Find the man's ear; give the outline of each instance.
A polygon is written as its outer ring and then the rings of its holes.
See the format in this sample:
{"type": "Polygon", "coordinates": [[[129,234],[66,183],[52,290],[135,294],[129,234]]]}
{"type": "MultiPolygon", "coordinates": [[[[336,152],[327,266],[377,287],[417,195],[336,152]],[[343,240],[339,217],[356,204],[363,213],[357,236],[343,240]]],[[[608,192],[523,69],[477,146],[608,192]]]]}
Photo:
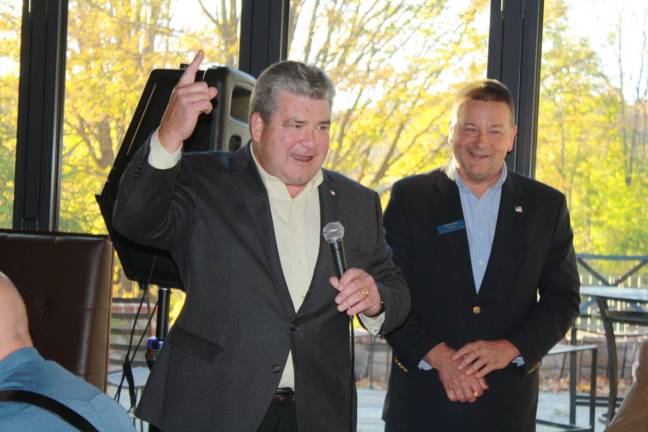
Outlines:
{"type": "Polygon", "coordinates": [[[451,120],[449,123],[448,130],[447,143],[452,147],[454,139],[454,137],[456,126],[456,122],[451,120]]]}
{"type": "Polygon", "coordinates": [[[253,112],[250,118],[250,129],[253,142],[260,142],[261,138],[265,125],[263,118],[259,112],[253,112]]]}
{"type": "Polygon", "coordinates": [[[516,137],[518,128],[517,129],[517,125],[512,126],[511,140],[509,144],[507,153],[508,152],[509,154],[513,149],[515,142],[516,137]]]}

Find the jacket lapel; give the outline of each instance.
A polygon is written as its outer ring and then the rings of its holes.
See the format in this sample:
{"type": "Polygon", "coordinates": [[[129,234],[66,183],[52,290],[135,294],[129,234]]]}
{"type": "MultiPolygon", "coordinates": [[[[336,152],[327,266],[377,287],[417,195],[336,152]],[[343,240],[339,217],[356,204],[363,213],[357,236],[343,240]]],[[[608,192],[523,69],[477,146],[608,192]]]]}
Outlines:
{"type": "Polygon", "coordinates": [[[479,294],[486,296],[494,293],[497,287],[508,285],[500,279],[513,274],[514,265],[513,258],[522,240],[524,213],[524,204],[519,184],[515,179],[516,174],[509,171],[506,179],[502,186],[500,203],[494,238],[487,268],[479,294]]]}
{"type": "MultiPolygon", "coordinates": [[[[471,264],[467,233],[466,228],[445,234],[438,234],[440,238],[440,242],[448,252],[447,257],[448,269],[455,269],[460,276],[461,280],[459,284],[460,288],[467,290],[466,294],[471,295],[475,295],[476,293],[471,264]]],[[[432,214],[438,215],[433,220],[440,225],[451,223],[457,221],[465,221],[461,205],[458,186],[456,184],[452,175],[450,168],[445,169],[445,175],[436,186],[438,191],[431,199],[430,205],[432,209],[432,214]]]]}
{"type": "Polygon", "coordinates": [[[253,243],[252,248],[259,256],[261,262],[265,263],[265,267],[272,279],[274,288],[285,312],[294,315],[294,308],[281,266],[275,235],[268,196],[259,173],[252,158],[249,144],[237,152],[234,159],[233,173],[239,185],[256,234],[254,240],[247,236],[253,243]]]}
{"type": "MultiPolygon", "coordinates": [[[[312,300],[311,298],[315,295],[314,290],[322,286],[329,287],[328,278],[336,273],[333,264],[332,253],[329,245],[325,240],[321,234],[319,237],[319,248],[317,260],[309,288],[303,303],[302,307],[312,300]]],[[[320,234],[325,225],[334,221],[340,221],[334,181],[328,171],[322,169],[323,175],[323,180],[318,189],[320,208],[320,234]]],[[[333,286],[329,288],[333,291],[333,286]]]]}

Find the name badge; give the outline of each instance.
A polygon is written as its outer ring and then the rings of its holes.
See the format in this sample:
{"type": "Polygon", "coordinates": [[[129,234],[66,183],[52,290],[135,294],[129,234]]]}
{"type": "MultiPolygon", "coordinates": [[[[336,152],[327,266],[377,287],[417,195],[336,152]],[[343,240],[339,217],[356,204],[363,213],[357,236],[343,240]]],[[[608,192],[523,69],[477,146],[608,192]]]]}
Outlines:
{"type": "Polygon", "coordinates": [[[447,224],[442,225],[438,225],[436,228],[439,235],[443,235],[451,232],[463,229],[465,229],[465,224],[464,220],[459,220],[457,221],[451,222],[447,224]]]}

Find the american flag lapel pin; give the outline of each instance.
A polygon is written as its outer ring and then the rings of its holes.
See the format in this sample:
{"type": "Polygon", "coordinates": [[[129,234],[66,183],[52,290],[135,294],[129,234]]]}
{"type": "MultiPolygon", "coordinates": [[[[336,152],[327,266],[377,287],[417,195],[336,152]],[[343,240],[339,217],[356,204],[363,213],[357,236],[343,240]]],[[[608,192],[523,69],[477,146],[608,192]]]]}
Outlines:
{"type": "Polygon", "coordinates": [[[514,207],[514,211],[517,213],[521,214],[523,213],[523,209],[522,206],[517,205],[515,206],[514,207]]]}

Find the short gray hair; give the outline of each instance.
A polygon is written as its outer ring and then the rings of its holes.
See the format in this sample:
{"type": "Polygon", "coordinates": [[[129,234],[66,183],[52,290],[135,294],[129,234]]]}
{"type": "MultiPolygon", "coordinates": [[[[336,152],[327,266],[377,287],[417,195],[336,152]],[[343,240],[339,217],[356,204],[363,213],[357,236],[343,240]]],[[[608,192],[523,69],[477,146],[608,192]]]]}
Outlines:
{"type": "Polygon", "coordinates": [[[302,96],[317,100],[327,100],[332,108],[335,91],[333,83],[324,71],[314,66],[294,61],[283,61],[274,64],[264,70],[258,78],[251,96],[250,107],[250,115],[257,111],[265,122],[269,122],[276,109],[276,99],[281,92],[286,91],[298,96],[302,96]]]}

